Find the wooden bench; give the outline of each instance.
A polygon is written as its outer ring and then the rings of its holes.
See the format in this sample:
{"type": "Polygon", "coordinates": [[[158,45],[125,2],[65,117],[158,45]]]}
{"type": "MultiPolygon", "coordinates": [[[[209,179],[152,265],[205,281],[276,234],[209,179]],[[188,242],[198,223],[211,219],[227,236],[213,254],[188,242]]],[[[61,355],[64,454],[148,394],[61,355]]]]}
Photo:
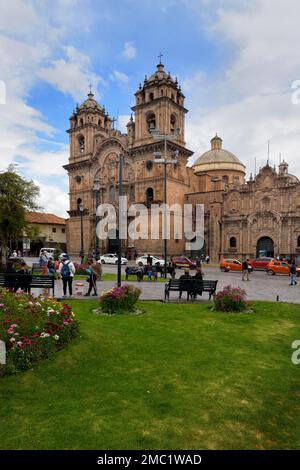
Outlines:
{"type": "Polygon", "coordinates": [[[189,300],[190,295],[192,299],[196,297],[196,295],[202,295],[203,292],[209,292],[209,301],[214,294],[215,294],[217,286],[218,280],[205,280],[195,279],[171,279],[165,286],[165,300],[168,299],[169,301],[169,296],[171,291],[183,292],[187,292],[189,300]]]}
{"type": "Polygon", "coordinates": [[[52,289],[54,297],[55,281],[54,277],[50,276],[37,276],[39,275],[32,276],[32,274],[5,273],[0,273],[0,286],[16,291],[18,289],[29,289],[33,288],[48,289],[52,289]]]}

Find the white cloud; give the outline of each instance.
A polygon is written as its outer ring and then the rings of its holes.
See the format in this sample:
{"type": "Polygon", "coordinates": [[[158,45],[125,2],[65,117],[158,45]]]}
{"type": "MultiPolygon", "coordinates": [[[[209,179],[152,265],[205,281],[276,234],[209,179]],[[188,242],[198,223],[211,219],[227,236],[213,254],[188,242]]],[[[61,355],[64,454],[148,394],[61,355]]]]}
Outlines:
{"type": "Polygon", "coordinates": [[[116,81],[120,82],[124,84],[128,83],[129,79],[128,74],[127,76],[124,72],[116,71],[116,70],[111,73],[113,74],[110,74],[110,78],[112,81],[116,81]]]}
{"type": "Polygon", "coordinates": [[[124,47],[122,52],[122,56],[125,58],[130,60],[135,58],[137,53],[136,46],[135,48],[134,43],[129,41],[130,42],[125,42],[124,47]]]}
{"type": "MultiPolygon", "coordinates": [[[[265,164],[267,157],[267,140],[271,139],[271,161],[277,164],[279,151],[290,164],[290,171],[300,175],[300,163],[298,157],[300,150],[300,106],[296,106],[291,103],[291,84],[293,80],[300,78],[300,56],[296,54],[296,45],[300,40],[300,30],[297,25],[300,12],[300,3],[296,0],[288,0],[284,2],[277,0],[256,0],[252,2],[240,2],[234,1],[220,2],[221,7],[213,9],[211,4],[219,2],[207,2],[207,23],[208,33],[215,43],[223,44],[224,50],[231,50],[227,66],[218,76],[205,76],[202,70],[185,80],[187,101],[190,112],[187,118],[187,141],[197,156],[209,148],[209,141],[216,131],[223,137],[223,146],[237,155],[247,166],[249,172],[254,170],[254,158],[256,157],[259,165],[265,164]]],[[[195,11],[199,12],[199,19],[203,16],[203,4],[194,4],[195,11]]]]}
{"type": "Polygon", "coordinates": [[[44,183],[39,180],[33,181],[40,187],[41,195],[39,199],[38,198],[38,203],[41,207],[45,208],[46,212],[53,213],[64,218],[68,218],[67,211],[69,207],[69,202],[67,194],[68,188],[68,183],[67,178],[62,178],[58,181],[62,184],[60,186],[57,184],[53,185],[44,183]]]}
{"type": "Polygon", "coordinates": [[[63,48],[67,58],[62,58],[52,61],[51,66],[40,69],[39,73],[39,77],[56,87],[58,90],[73,97],[75,101],[83,99],[87,93],[89,83],[91,82],[93,86],[93,89],[97,89],[99,83],[106,85],[105,79],[92,72],[90,60],[88,56],[79,52],[72,46],[67,46],[63,48]]]}

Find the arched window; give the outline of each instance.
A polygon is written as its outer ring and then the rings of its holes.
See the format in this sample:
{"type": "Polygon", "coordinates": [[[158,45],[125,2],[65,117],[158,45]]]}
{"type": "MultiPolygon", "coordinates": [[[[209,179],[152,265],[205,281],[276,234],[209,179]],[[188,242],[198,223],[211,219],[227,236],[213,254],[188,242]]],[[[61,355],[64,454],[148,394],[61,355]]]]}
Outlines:
{"type": "Polygon", "coordinates": [[[85,150],[85,140],[83,136],[79,136],[78,138],[78,142],[79,148],[80,153],[83,153],[85,150]]]}
{"type": "Polygon", "coordinates": [[[82,199],[81,198],[77,198],[76,205],[76,206],[79,211],[79,206],[82,205],[82,199]]]}
{"type": "Polygon", "coordinates": [[[82,117],[80,120],[80,126],[83,126],[83,122],[84,124],[82,117]]]}
{"type": "Polygon", "coordinates": [[[149,100],[152,101],[154,100],[154,93],[151,92],[149,95],[149,100]]]}
{"type": "Polygon", "coordinates": [[[99,119],[98,122],[98,126],[102,127],[101,126],[101,119],[99,119]]]}
{"type": "Polygon", "coordinates": [[[154,199],[154,195],[153,188],[149,187],[151,188],[147,188],[146,193],[146,201],[148,202],[152,202],[154,199]]]}
{"type": "Polygon", "coordinates": [[[297,247],[300,247],[300,236],[298,236],[297,241],[297,247]]]}
{"type": "Polygon", "coordinates": [[[171,133],[174,133],[175,132],[176,124],[176,117],[173,113],[170,118],[170,125],[171,133]]]}
{"type": "Polygon", "coordinates": [[[109,201],[115,201],[115,188],[112,184],[109,188],[109,201]]]}
{"type": "Polygon", "coordinates": [[[147,124],[149,133],[156,128],[156,118],[154,113],[149,113],[147,116],[147,124]]]}
{"type": "Polygon", "coordinates": [[[171,94],[171,100],[175,101],[174,100],[174,94],[171,94]]]}
{"type": "Polygon", "coordinates": [[[229,242],[230,246],[230,248],[236,248],[237,244],[236,239],[235,237],[231,237],[229,242]]]}

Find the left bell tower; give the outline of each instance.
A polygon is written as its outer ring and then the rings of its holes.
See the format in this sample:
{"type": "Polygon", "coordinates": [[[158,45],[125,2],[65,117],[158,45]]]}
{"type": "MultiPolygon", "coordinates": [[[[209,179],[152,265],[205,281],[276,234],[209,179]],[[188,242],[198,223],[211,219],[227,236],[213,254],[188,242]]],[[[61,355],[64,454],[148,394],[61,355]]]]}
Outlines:
{"type": "Polygon", "coordinates": [[[103,137],[107,137],[112,125],[112,121],[110,117],[95,99],[93,93],[90,91],[86,100],[79,106],[77,106],[70,118],[70,128],[68,131],[70,138],[70,163],[78,162],[90,158],[94,151],[95,140],[94,138],[96,134],[101,133],[103,137]]]}

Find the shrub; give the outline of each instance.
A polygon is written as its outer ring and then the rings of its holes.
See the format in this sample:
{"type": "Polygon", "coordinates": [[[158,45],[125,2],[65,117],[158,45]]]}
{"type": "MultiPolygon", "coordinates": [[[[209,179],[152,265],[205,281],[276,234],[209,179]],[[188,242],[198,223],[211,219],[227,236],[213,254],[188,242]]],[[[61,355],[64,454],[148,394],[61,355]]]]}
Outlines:
{"type": "Polygon", "coordinates": [[[245,299],[247,293],[242,289],[237,287],[233,287],[229,285],[222,290],[217,293],[214,299],[214,307],[216,310],[228,312],[240,312],[246,309],[247,303],[245,299]]]}
{"type": "Polygon", "coordinates": [[[132,311],[140,295],[141,291],[133,286],[125,285],[120,287],[116,287],[109,291],[102,294],[100,298],[100,302],[101,310],[106,313],[122,313],[128,311],[132,311]]]}
{"type": "Polygon", "coordinates": [[[8,292],[8,291],[0,288],[0,339],[6,344],[6,365],[0,365],[0,375],[14,373],[28,369],[40,361],[49,357],[64,346],[75,337],[78,332],[78,322],[74,319],[74,315],[70,306],[64,305],[53,299],[40,297],[35,298],[28,294],[8,292]]]}

